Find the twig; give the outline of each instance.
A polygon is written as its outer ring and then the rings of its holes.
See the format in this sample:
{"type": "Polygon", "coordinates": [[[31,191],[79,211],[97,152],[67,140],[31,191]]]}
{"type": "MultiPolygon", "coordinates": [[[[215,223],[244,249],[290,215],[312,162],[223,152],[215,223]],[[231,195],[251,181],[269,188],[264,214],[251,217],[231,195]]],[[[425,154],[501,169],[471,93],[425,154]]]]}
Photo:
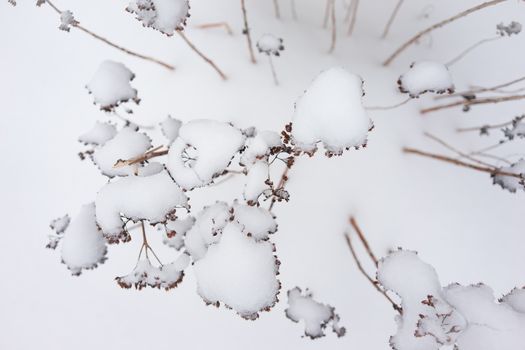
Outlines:
{"type": "Polygon", "coordinates": [[[455,93],[447,95],[441,95],[436,97],[436,99],[440,99],[460,96],[477,94],[478,93],[491,92],[496,91],[502,88],[510,86],[520,82],[525,81],[525,76],[518,78],[511,81],[494,86],[487,88],[483,88],[483,87],[455,93]]]}
{"type": "Polygon", "coordinates": [[[381,38],[384,39],[386,38],[388,34],[392,24],[394,21],[398,13],[398,12],[402,5],[404,1],[405,0],[398,0],[396,6],[391,14],[382,34],[381,38]]]}
{"type": "MultiPolygon", "coordinates": [[[[288,174],[290,170],[291,167],[289,167],[287,166],[283,173],[276,189],[283,189],[285,185],[289,178],[288,179],[288,174]]],[[[272,198],[268,211],[271,211],[276,201],[276,199],[274,198],[272,198]]]]}
{"type": "Polygon", "coordinates": [[[467,132],[485,130],[495,129],[502,128],[506,126],[511,125],[514,123],[514,119],[505,123],[490,125],[477,126],[473,127],[461,128],[456,129],[457,132],[467,132]]]}
{"type": "Polygon", "coordinates": [[[278,0],[273,0],[274,9],[276,18],[279,19],[281,18],[280,13],[279,5],[278,0]]]}
{"type": "Polygon", "coordinates": [[[366,110],[387,110],[394,109],[403,105],[404,105],[413,99],[409,97],[401,102],[393,105],[387,106],[377,106],[365,107],[366,110]]]}
{"type": "Polygon", "coordinates": [[[227,80],[227,76],[223,73],[213,61],[202,53],[186,36],[182,31],[176,31],[179,35],[191,49],[212,67],[220,76],[223,80],[227,80]]]}
{"type": "Polygon", "coordinates": [[[374,263],[376,267],[378,267],[379,261],[373,253],[363,233],[358,225],[356,220],[354,217],[350,217],[350,223],[358,235],[363,245],[369,256],[374,263]]]}
{"type": "Polygon", "coordinates": [[[388,66],[393,60],[405,50],[409,47],[415,43],[423,36],[433,31],[470,14],[488,7],[496,5],[503,2],[508,0],[491,0],[493,1],[488,1],[481,4],[477,5],[458,14],[435,24],[420,32],[415,35],[402,45],[389,57],[383,62],[383,66],[388,66]]]}
{"type": "Polygon", "coordinates": [[[456,63],[466,56],[471,51],[485,43],[501,39],[503,37],[501,36],[497,36],[495,37],[487,38],[479,41],[466,49],[461,53],[457,56],[444,65],[448,66],[446,67],[449,67],[456,63]]]}
{"type": "Polygon", "coordinates": [[[345,238],[348,246],[355,262],[359,270],[374,287],[381,294],[391,303],[393,307],[398,313],[402,314],[402,308],[393,301],[388,295],[385,290],[379,287],[378,282],[371,277],[364,269],[357,255],[353,246],[351,238],[349,234],[345,234],[345,238]]]}
{"type": "Polygon", "coordinates": [[[272,56],[270,55],[268,55],[270,67],[271,67],[272,74],[274,81],[275,85],[279,85],[279,83],[275,69],[273,62],[272,56]]]}
{"type": "Polygon", "coordinates": [[[202,29],[222,28],[224,28],[229,35],[233,35],[233,30],[232,30],[230,25],[226,22],[217,22],[215,23],[209,23],[198,25],[197,28],[202,29]]]}
{"type": "Polygon", "coordinates": [[[351,6],[353,7],[352,14],[352,15],[348,29],[347,35],[350,36],[353,34],[354,28],[356,23],[357,17],[358,8],[359,4],[359,0],[352,0],[352,2],[351,6]]]}
{"type": "Polygon", "coordinates": [[[240,0],[243,17],[244,26],[243,30],[243,34],[246,35],[248,48],[249,49],[250,59],[253,64],[257,63],[253,50],[252,43],[249,26],[248,24],[247,13],[245,5],[245,0],[240,0]]]}
{"type": "Polygon", "coordinates": [[[453,158],[447,157],[442,155],[434,154],[411,148],[403,148],[403,152],[413,154],[446,162],[459,166],[491,174],[492,175],[497,175],[513,177],[523,179],[523,177],[519,174],[514,173],[510,172],[501,171],[495,167],[486,167],[468,163],[453,158]]]}
{"type": "Polygon", "coordinates": [[[328,52],[332,54],[335,49],[336,45],[337,33],[336,16],[335,11],[335,0],[331,0],[332,4],[331,9],[331,25],[332,29],[331,34],[331,44],[330,48],[328,52]]]}
{"type": "Polygon", "coordinates": [[[150,159],[166,155],[167,154],[169,150],[165,150],[159,151],[163,146],[159,146],[139,156],[126,160],[118,160],[114,166],[112,167],[116,168],[141,163],[150,159]]]}
{"type": "Polygon", "coordinates": [[[324,29],[327,28],[329,19],[330,18],[331,8],[333,5],[333,0],[326,0],[325,12],[324,13],[323,27],[324,29]]]}
{"type": "MultiPolygon", "coordinates": [[[[175,68],[174,66],[159,60],[150,56],[148,56],[135,52],[116,44],[113,42],[99,35],[84,27],[78,22],[71,23],[71,26],[78,29],[83,32],[91,36],[96,39],[101,41],[108,45],[121,51],[129,55],[158,64],[170,70],[174,70],[175,68]]],[[[57,8],[50,0],[44,0],[57,14],[61,15],[62,11],[57,8]]]]}
{"type": "Polygon", "coordinates": [[[494,104],[512,101],[518,100],[525,99],[525,95],[514,95],[512,96],[488,97],[487,98],[467,100],[458,101],[456,102],[432,107],[420,110],[421,114],[424,114],[434,112],[440,110],[454,107],[459,106],[469,107],[473,105],[486,104],[494,103],[494,104]]]}

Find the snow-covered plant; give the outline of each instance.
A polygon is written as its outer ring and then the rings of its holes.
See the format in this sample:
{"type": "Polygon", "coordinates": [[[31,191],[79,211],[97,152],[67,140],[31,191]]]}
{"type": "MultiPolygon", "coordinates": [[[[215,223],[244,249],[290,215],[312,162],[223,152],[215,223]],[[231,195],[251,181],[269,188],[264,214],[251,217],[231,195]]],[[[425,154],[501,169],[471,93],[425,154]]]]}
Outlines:
{"type": "Polygon", "coordinates": [[[522,27],[521,23],[514,21],[513,21],[506,25],[503,23],[498,24],[496,29],[499,36],[509,36],[516,35],[520,33],[522,29],[522,27]]]}
{"type": "Polygon", "coordinates": [[[284,50],[283,39],[275,36],[271,34],[264,34],[258,41],[256,46],[260,53],[266,54],[268,56],[269,62],[274,80],[274,82],[277,86],[279,84],[272,57],[273,56],[279,57],[282,51],[284,50]]]}
{"type": "Polygon", "coordinates": [[[430,92],[440,94],[447,93],[452,94],[455,90],[451,75],[445,65],[434,61],[419,61],[411,64],[409,71],[400,76],[398,80],[399,91],[403,93],[408,93],[411,98],[416,98],[423,94],[430,92]]]}
{"type": "MultiPolygon", "coordinates": [[[[169,117],[159,124],[167,146],[154,146],[157,140],[138,126],[118,121],[98,122],[78,139],[88,149],[80,154],[88,157],[109,181],[97,192],[92,204],[85,206],[67,229],[68,216],[55,220],[50,224],[56,232],[50,245],[57,246],[62,241],[62,260],[75,275],[104,261],[106,256],[106,243],[125,243],[137,238],[142,240],[135,268],[115,279],[120,287],[142,289],[147,287],[171,290],[181,283],[190,264],[197,284],[197,292],[206,303],[217,306],[222,304],[246,319],[256,319],[260,312],[270,310],[278,301],[281,283],[278,279],[280,262],[272,238],[279,228],[271,209],[275,203],[289,200],[290,195],[285,188],[289,170],[301,154],[313,155],[320,141],[324,144],[327,156],[341,155],[345,149],[363,147],[372,124],[361,103],[363,93],[361,78],[339,67],[321,73],[298,101],[293,119],[280,133],[251,127],[243,130],[230,123],[201,119],[184,122],[169,117]],[[229,176],[245,177],[233,202],[213,201],[201,208],[192,208],[191,201],[193,190],[201,190],[225,180],[229,176]],[[163,231],[163,242],[174,250],[176,257],[165,265],[148,241],[148,231],[158,232],[163,231]],[[282,170],[280,178],[274,176],[282,170]]],[[[87,86],[97,105],[111,117],[119,105],[130,99],[137,99],[137,91],[129,84],[135,75],[121,63],[105,61],[87,86]]],[[[287,316],[295,321],[303,319],[307,322],[306,334],[312,338],[321,336],[328,322],[339,336],[344,335],[344,328],[338,326],[339,317],[331,306],[315,302],[309,295],[290,291],[287,316]]]]}
{"type": "Polygon", "coordinates": [[[169,36],[173,35],[175,31],[179,31],[183,30],[187,19],[189,16],[189,1],[185,0],[132,0],[126,8],[127,11],[135,15],[137,20],[141,22],[144,27],[150,27],[159,31],[169,36]]]}
{"type": "Polygon", "coordinates": [[[75,20],[75,19],[72,12],[68,10],[61,12],[60,17],[61,25],[60,23],[59,29],[65,31],[69,32],[70,31],[70,27],[75,25],[79,23],[75,20]]]}

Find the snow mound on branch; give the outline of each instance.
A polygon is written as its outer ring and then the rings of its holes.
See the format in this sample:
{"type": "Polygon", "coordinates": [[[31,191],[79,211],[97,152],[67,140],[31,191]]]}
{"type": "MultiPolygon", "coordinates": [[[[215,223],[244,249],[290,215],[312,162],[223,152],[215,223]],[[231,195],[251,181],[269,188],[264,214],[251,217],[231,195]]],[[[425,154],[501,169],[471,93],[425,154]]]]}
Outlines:
{"type": "Polygon", "coordinates": [[[98,69],[90,82],[85,86],[94,97],[94,103],[100,105],[101,110],[110,111],[122,103],[133,99],[137,104],[140,101],[137,96],[137,90],[133,88],[130,83],[135,77],[134,73],[121,63],[107,60],[101,63],[98,69]]]}
{"type": "Polygon", "coordinates": [[[163,164],[158,162],[150,162],[145,165],[144,166],[139,168],[137,172],[137,176],[145,177],[155,175],[165,170],[165,168],[163,164]]]}
{"type": "Polygon", "coordinates": [[[510,306],[515,310],[518,312],[525,314],[525,288],[515,288],[508,294],[501,298],[501,302],[506,304],[510,306]]]}
{"type": "Polygon", "coordinates": [[[160,123],[162,133],[168,140],[170,144],[178,137],[180,128],[182,124],[183,123],[179,120],[173,118],[169,116],[167,118],[160,123]]]}
{"type": "Polygon", "coordinates": [[[117,283],[123,288],[129,289],[133,286],[140,290],[148,286],[154,288],[169,290],[177,287],[184,277],[184,273],[183,271],[187,265],[185,263],[188,255],[182,254],[176,262],[158,267],[152,265],[149,260],[145,259],[139,261],[134,269],[130,274],[116,278],[117,283]]]}
{"type": "Polygon", "coordinates": [[[258,160],[268,160],[268,156],[272,153],[272,149],[281,148],[283,145],[281,140],[281,136],[277,133],[273,131],[258,131],[254,137],[249,137],[246,141],[246,147],[241,157],[240,162],[241,165],[250,165],[254,163],[258,160]]]}
{"type": "Polygon", "coordinates": [[[432,92],[439,94],[448,93],[453,93],[455,88],[449,71],[445,64],[431,61],[420,61],[412,64],[408,72],[400,76],[398,82],[399,90],[403,93],[408,93],[411,98],[416,98],[425,93],[432,92]]]}
{"type": "Polygon", "coordinates": [[[95,218],[95,205],[92,203],[83,206],[78,214],[68,227],[64,235],[62,242],[61,256],[62,262],[66,265],[73,275],[80,275],[83,269],[95,269],[99,264],[104,262],[107,250],[105,238],[97,226],[95,218]]]}
{"type": "Polygon", "coordinates": [[[93,127],[88,131],[80,136],[78,140],[82,143],[100,146],[104,145],[108,141],[115,137],[117,133],[117,129],[116,129],[115,125],[107,123],[97,121],[93,127]]]}
{"type": "Polygon", "coordinates": [[[330,322],[332,325],[332,330],[340,337],[346,333],[346,329],[339,326],[339,317],[335,312],[335,308],[329,305],[320,303],[314,300],[312,294],[308,290],[303,294],[299,287],[295,287],[287,292],[288,300],[288,308],[284,311],[287,317],[294,322],[299,322],[300,320],[304,320],[305,330],[305,335],[313,339],[325,336],[324,330],[330,322]]]}
{"type": "Polygon", "coordinates": [[[402,314],[396,317],[398,331],[391,339],[391,346],[398,350],[425,350],[440,349],[444,346],[454,345],[455,348],[462,350],[491,350],[496,349],[519,350],[525,342],[525,315],[522,308],[525,298],[514,291],[497,303],[490,288],[482,284],[467,286],[455,284],[442,288],[435,270],[429,265],[420,260],[415,252],[400,250],[392,253],[381,261],[378,268],[377,279],[383,287],[396,293],[402,300],[402,314]]]}
{"type": "Polygon", "coordinates": [[[175,31],[183,31],[186,21],[189,16],[189,0],[132,0],[126,9],[126,11],[136,15],[136,19],[143,23],[143,27],[150,27],[159,31],[169,36],[173,35],[175,31]]]}
{"type": "Polygon", "coordinates": [[[363,88],[362,90],[363,80],[358,76],[350,73],[343,68],[332,68],[321,73],[312,83],[296,104],[293,120],[292,141],[296,148],[307,153],[313,154],[317,148],[317,142],[323,142],[327,155],[340,155],[346,149],[353,147],[357,148],[366,145],[368,131],[372,128],[372,123],[362,105],[363,88]]]}
{"type": "Polygon", "coordinates": [[[193,216],[189,216],[184,219],[179,219],[167,221],[166,226],[166,231],[164,235],[163,242],[166,245],[173,248],[178,251],[184,246],[184,240],[187,232],[192,228],[196,221],[193,216]]]}
{"type": "Polygon", "coordinates": [[[70,218],[67,214],[59,218],[55,219],[50,222],[50,228],[55,231],[56,234],[59,235],[65,232],[70,223],[70,218]]]}
{"type": "Polygon", "coordinates": [[[508,173],[514,173],[518,175],[522,175],[522,178],[515,177],[504,175],[498,174],[492,176],[493,180],[493,183],[498,185],[512,193],[514,193],[518,190],[525,190],[525,185],[524,181],[525,177],[525,159],[522,159],[517,162],[509,166],[502,167],[497,170],[508,173]]]}
{"type": "Polygon", "coordinates": [[[110,242],[118,242],[120,238],[127,241],[127,235],[121,215],[134,221],[147,220],[152,224],[164,222],[173,215],[176,209],[187,205],[187,197],[165,171],[158,174],[147,177],[130,176],[107,184],[98,192],[96,199],[96,218],[99,226],[110,242]]]}
{"type": "Polygon", "coordinates": [[[214,177],[218,176],[227,168],[235,154],[239,152],[244,145],[245,137],[240,130],[234,127],[229,124],[212,120],[195,120],[182,125],[179,131],[179,136],[169,148],[167,167],[174,179],[183,189],[190,190],[196,187],[204,186],[212,182],[214,177]]]}
{"type": "Polygon", "coordinates": [[[269,179],[269,165],[267,161],[258,161],[252,165],[248,171],[246,178],[243,195],[246,202],[250,205],[256,205],[260,196],[263,192],[267,190],[272,190],[268,183],[269,179]]]}
{"type": "Polygon", "coordinates": [[[283,39],[275,36],[271,34],[264,34],[258,41],[256,45],[260,53],[264,53],[270,55],[280,56],[280,51],[284,51],[283,39]]]}
{"type": "Polygon", "coordinates": [[[280,283],[277,279],[278,269],[278,259],[273,255],[274,247],[270,242],[264,241],[257,242],[242,232],[242,227],[235,223],[229,223],[223,230],[222,236],[219,242],[209,246],[206,256],[194,263],[194,269],[198,285],[198,293],[206,303],[218,305],[222,302],[228,307],[233,309],[242,317],[246,319],[257,319],[259,311],[268,311],[277,301],[277,297],[280,287],[280,283]]]}
{"type": "Polygon", "coordinates": [[[103,174],[109,177],[120,176],[126,176],[134,174],[140,164],[120,166],[114,167],[119,160],[127,160],[144,154],[148,149],[152,147],[151,140],[146,134],[135,131],[128,127],[125,127],[115,137],[108,141],[101,147],[96,149],[93,154],[93,161],[99,168],[103,174]]]}
{"type": "Polygon", "coordinates": [[[201,259],[207,252],[208,246],[219,241],[222,234],[222,230],[230,220],[231,216],[231,210],[228,204],[224,202],[218,202],[212,205],[204,207],[196,216],[194,225],[186,232],[186,236],[184,240],[184,244],[188,253],[190,254],[194,261],[201,259]]]}
{"type": "Polygon", "coordinates": [[[256,240],[264,240],[268,239],[268,235],[277,232],[277,224],[273,215],[266,209],[259,207],[237,204],[234,208],[233,216],[235,221],[242,226],[242,232],[253,238],[256,240]]]}

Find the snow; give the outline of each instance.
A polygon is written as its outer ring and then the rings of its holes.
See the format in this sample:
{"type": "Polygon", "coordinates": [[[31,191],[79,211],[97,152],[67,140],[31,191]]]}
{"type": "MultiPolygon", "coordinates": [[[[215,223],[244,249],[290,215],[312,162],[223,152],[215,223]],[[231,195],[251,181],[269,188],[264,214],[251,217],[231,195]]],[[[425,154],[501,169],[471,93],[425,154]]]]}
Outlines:
{"type": "Polygon", "coordinates": [[[92,157],[93,161],[99,168],[102,173],[109,177],[133,175],[138,170],[140,164],[120,166],[116,167],[115,166],[119,160],[127,160],[144,154],[148,149],[152,147],[151,140],[146,134],[135,131],[127,126],[119,131],[115,137],[103,144],[102,147],[95,149],[92,157]]]}
{"type": "Polygon", "coordinates": [[[125,233],[125,225],[122,219],[121,215],[134,221],[147,220],[152,224],[164,222],[173,214],[177,208],[181,208],[187,205],[187,197],[166,172],[146,177],[131,176],[108,183],[98,192],[96,199],[96,216],[98,224],[109,240],[116,240],[125,233]]]}
{"type": "Polygon", "coordinates": [[[501,302],[506,304],[508,305],[518,312],[525,314],[525,288],[516,288],[506,295],[502,297],[501,302]]]}
{"type": "Polygon", "coordinates": [[[173,35],[174,31],[182,31],[186,23],[187,17],[189,17],[189,0],[132,0],[126,9],[127,11],[136,15],[136,19],[142,22],[143,26],[153,28],[169,36],[173,35]]]}
{"type": "Polygon", "coordinates": [[[253,205],[257,204],[259,198],[263,192],[271,188],[267,183],[269,180],[269,165],[267,161],[258,161],[250,167],[247,174],[243,194],[244,198],[249,205],[253,205]]]}
{"type": "Polygon", "coordinates": [[[109,111],[113,110],[122,103],[133,99],[138,104],[137,90],[132,87],[130,83],[135,77],[134,73],[123,64],[115,61],[106,60],[102,62],[91,80],[86,86],[87,90],[94,96],[94,103],[99,105],[102,110],[109,111]]]}
{"type": "Polygon", "coordinates": [[[288,307],[285,311],[287,317],[294,322],[304,321],[305,331],[305,335],[313,339],[325,336],[324,330],[329,323],[332,323],[332,329],[339,337],[344,335],[346,332],[345,328],[338,325],[339,320],[339,316],[335,313],[335,309],[329,305],[323,304],[318,302],[313,299],[313,295],[307,290],[304,294],[299,287],[295,287],[287,292],[288,300],[288,307]]]}
{"type": "Polygon", "coordinates": [[[268,160],[268,157],[273,149],[278,148],[282,146],[281,136],[277,132],[265,130],[261,131],[257,131],[255,136],[249,137],[246,141],[246,147],[241,157],[240,164],[243,165],[249,165],[255,163],[257,160],[264,159],[268,160]]]}
{"type": "Polygon", "coordinates": [[[163,240],[163,243],[170,247],[174,248],[176,250],[180,250],[184,245],[184,241],[187,231],[191,229],[195,223],[195,218],[192,216],[188,216],[184,219],[170,220],[166,222],[166,227],[163,240]]]}
{"type": "Polygon", "coordinates": [[[258,242],[244,234],[240,225],[233,223],[229,223],[224,228],[219,242],[210,246],[205,256],[193,264],[198,287],[198,292],[206,303],[213,304],[221,303],[237,312],[242,317],[248,319],[256,319],[261,311],[267,311],[272,308],[277,301],[277,297],[280,287],[280,283],[277,279],[278,261],[273,253],[273,245],[265,241],[258,242]]]}
{"type": "Polygon", "coordinates": [[[182,125],[179,131],[179,136],[170,147],[168,157],[167,167],[176,182],[184,189],[190,190],[196,187],[204,186],[212,182],[214,177],[218,176],[227,168],[235,154],[238,153],[244,144],[245,138],[240,130],[226,123],[210,120],[194,120],[182,125]]]}
{"type": "Polygon", "coordinates": [[[343,68],[332,68],[321,73],[310,85],[304,94],[297,102],[293,117],[292,136],[295,147],[309,154],[316,150],[318,142],[322,142],[328,155],[339,155],[345,150],[353,147],[357,148],[366,145],[368,132],[371,128],[372,122],[368,117],[361,100],[364,93],[362,87],[363,82],[361,78],[343,68]]]}
{"type": "Polygon", "coordinates": [[[79,142],[86,144],[102,146],[108,141],[117,135],[117,130],[115,125],[105,122],[96,121],[93,127],[88,131],[79,136],[79,142]]]}
{"type": "Polygon", "coordinates": [[[163,120],[160,124],[163,135],[166,137],[170,144],[178,137],[180,128],[182,124],[180,120],[172,118],[173,117],[168,116],[167,118],[163,120]]]}
{"type": "Polygon", "coordinates": [[[283,39],[275,36],[271,34],[264,34],[257,42],[256,46],[259,51],[260,52],[265,54],[270,55],[280,56],[280,51],[284,51],[283,39]]]}
{"type": "Polygon", "coordinates": [[[223,229],[229,221],[231,216],[231,211],[229,205],[224,202],[218,202],[211,205],[204,207],[196,216],[194,225],[186,232],[186,236],[184,240],[184,244],[188,253],[190,254],[194,261],[201,259],[206,253],[209,244],[215,243],[220,239],[223,229]]]}
{"type": "Polygon", "coordinates": [[[129,289],[133,286],[137,289],[142,289],[148,286],[154,288],[169,290],[177,287],[184,277],[183,269],[184,269],[182,264],[176,262],[159,267],[153,266],[148,259],[143,259],[138,262],[134,270],[130,274],[116,278],[117,283],[123,288],[129,289]]]}
{"type": "Polygon", "coordinates": [[[430,92],[440,94],[449,93],[449,94],[453,93],[455,89],[450,72],[444,64],[433,61],[419,61],[411,64],[409,71],[399,77],[398,83],[399,89],[402,93],[408,93],[411,98],[416,98],[423,94],[430,92]]]}
{"type": "Polygon", "coordinates": [[[277,223],[273,215],[267,210],[261,207],[247,206],[249,205],[236,204],[234,207],[233,215],[234,221],[241,225],[243,233],[244,233],[256,240],[264,240],[268,239],[268,235],[277,232],[277,223]]]}
{"type": "Polygon", "coordinates": [[[94,202],[83,206],[78,214],[67,229],[62,240],[61,255],[62,262],[66,265],[73,275],[80,275],[83,269],[94,269],[100,264],[104,262],[107,250],[105,239],[101,232],[98,228],[95,219],[95,207],[94,202]]]}
{"type": "Polygon", "coordinates": [[[51,229],[54,230],[57,235],[63,234],[65,230],[66,230],[70,223],[70,218],[67,214],[63,216],[55,219],[51,221],[50,226],[51,229]]]}
{"type": "Polygon", "coordinates": [[[493,175],[493,182],[509,192],[514,193],[519,190],[525,190],[525,186],[524,182],[525,176],[525,159],[522,159],[517,162],[509,166],[504,166],[499,168],[499,171],[509,173],[514,173],[520,175],[522,175],[522,179],[505,175],[497,174],[499,175],[493,175]]]}

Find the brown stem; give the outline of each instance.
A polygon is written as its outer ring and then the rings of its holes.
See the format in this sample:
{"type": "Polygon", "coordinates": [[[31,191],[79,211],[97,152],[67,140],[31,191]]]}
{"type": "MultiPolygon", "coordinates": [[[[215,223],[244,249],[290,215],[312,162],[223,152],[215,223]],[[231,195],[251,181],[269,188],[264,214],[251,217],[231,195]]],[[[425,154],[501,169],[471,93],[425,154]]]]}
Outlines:
{"type": "Polygon", "coordinates": [[[512,101],[518,100],[525,99],[525,95],[511,95],[513,96],[489,97],[480,99],[466,100],[459,101],[447,104],[440,105],[424,109],[420,111],[423,114],[429,113],[441,110],[458,106],[463,106],[468,107],[473,105],[486,104],[494,103],[494,104],[512,101]]]}
{"type": "Polygon", "coordinates": [[[248,48],[251,62],[255,64],[256,63],[257,63],[253,50],[252,42],[248,23],[247,14],[245,3],[245,0],[240,0],[243,17],[244,28],[243,29],[243,34],[246,35],[248,48]]]}
{"type": "Polygon", "coordinates": [[[483,129],[487,130],[492,129],[496,129],[505,127],[513,124],[515,119],[513,119],[509,121],[504,123],[491,125],[475,126],[476,127],[460,128],[456,129],[457,132],[464,132],[479,131],[483,129]]]}
{"type": "Polygon", "coordinates": [[[139,156],[126,160],[118,160],[114,166],[114,168],[137,164],[157,157],[163,156],[167,154],[169,150],[159,150],[164,146],[159,146],[139,156]]]}
{"type": "Polygon", "coordinates": [[[402,5],[404,1],[405,0],[398,0],[396,6],[391,14],[382,34],[381,38],[384,39],[386,38],[393,23],[398,13],[398,12],[402,5]]]}
{"type": "Polygon", "coordinates": [[[376,257],[373,253],[362,231],[357,223],[356,219],[354,217],[350,217],[350,223],[358,235],[369,256],[374,263],[377,269],[379,263],[378,259],[376,257]]]}
{"type": "Polygon", "coordinates": [[[327,28],[329,19],[330,18],[331,8],[333,5],[333,0],[326,0],[326,4],[325,8],[323,24],[323,28],[327,28]]]}
{"type": "Polygon", "coordinates": [[[411,38],[397,49],[390,57],[383,62],[383,66],[388,66],[391,62],[405,50],[412,45],[417,42],[420,38],[429,33],[448,24],[466,16],[472,13],[497,4],[507,1],[508,0],[491,0],[493,1],[488,1],[461,12],[458,14],[435,24],[422,31],[421,31],[411,38]]]}
{"type": "Polygon", "coordinates": [[[330,12],[332,32],[331,30],[331,44],[330,48],[328,52],[332,54],[335,49],[336,45],[337,33],[336,16],[335,11],[335,0],[331,0],[332,5],[331,6],[331,12],[330,12]]]}
{"type": "Polygon", "coordinates": [[[348,29],[347,35],[350,36],[353,34],[354,28],[356,23],[357,17],[358,8],[359,4],[359,0],[352,0],[352,5],[350,6],[353,6],[352,15],[348,29]]]}
{"type": "MultiPolygon", "coordinates": [[[[113,42],[101,36],[82,26],[81,26],[79,22],[76,22],[71,24],[72,27],[76,28],[98,40],[99,40],[110,46],[119,50],[129,55],[158,64],[170,70],[174,70],[175,68],[174,66],[159,60],[150,56],[148,56],[135,52],[116,44],[113,42]]],[[[50,0],[45,0],[46,3],[56,12],[60,15],[63,12],[57,8],[50,0]]]]}
{"type": "Polygon", "coordinates": [[[227,76],[223,73],[213,61],[202,53],[186,36],[182,31],[176,31],[179,35],[192,50],[198,55],[214,69],[220,76],[223,80],[227,80],[227,76]]]}
{"type": "Polygon", "coordinates": [[[388,295],[385,290],[379,287],[378,282],[371,277],[364,269],[357,255],[353,246],[351,238],[349,234],[345,234],[345,238],[348,246],[355,262],[359,270],[379,293],[381,294],[391,303],[393,307],[398,313],[402,314],[402,308],[393,301],[388,295]]]}
{"type": "Polygon", "coordinates": [[[479,93],[496,91],[503,88],[513,85],[520,82],[525,81],[525,76],[518,78],[511,81],[494,86],[487,88],[478,88],[460,92],[448,95],[441,95],[436,97],[436,99],[440,99],[460,96],[476,94],[479,93]]]}
{"type": "Polygon", "coordinates": [[[413,154],[446,162],[459,166],[491,174],[492,175],[497,175],[513,177],[523,179],[523,175],[510,172],[501,171],[495,167],[489,167],[481,166],[464,162],[453,158],[447,157],[442,155],[434,154],[411,148],[403,148],[403,152],[413,154]]]}
{"type": "Polygon", "coordinates": [[[394,109],[403,105],[404,105],[413,99],[410,97],[398,103],[393,105],[387,106],[377,106],[365,107],[366,110],[387,110],[394,109]]]}
{"type": "Polygon", "coordinates": [[[276,18],[278,19],[282,18],[280,16],[280,12],[278,0],[273,0],[274,9],[276,18]]]}
{"type": "Polygon", "coordinates": [[[233,30],[232,30],[230,25],[226,22],[219,22],[215,23],[209,23],[198,25],[197,28],[202,29],[222,28],[224,28],[226,32],[230,35],[233,35],[233,30]]]}
{"type": "MultiPolygon", "coordinates": [[[[291,166],[289,167],[287,166],[281,177],[281,178],[276,188],[277,189],[283,189],[285,185],[289,178],[288,179],[288,174],[291,168],[291,166]]],[[[268,211],[271,211],[276,201],[276,199],[274,198],[272,198],[268,211]]]]}

